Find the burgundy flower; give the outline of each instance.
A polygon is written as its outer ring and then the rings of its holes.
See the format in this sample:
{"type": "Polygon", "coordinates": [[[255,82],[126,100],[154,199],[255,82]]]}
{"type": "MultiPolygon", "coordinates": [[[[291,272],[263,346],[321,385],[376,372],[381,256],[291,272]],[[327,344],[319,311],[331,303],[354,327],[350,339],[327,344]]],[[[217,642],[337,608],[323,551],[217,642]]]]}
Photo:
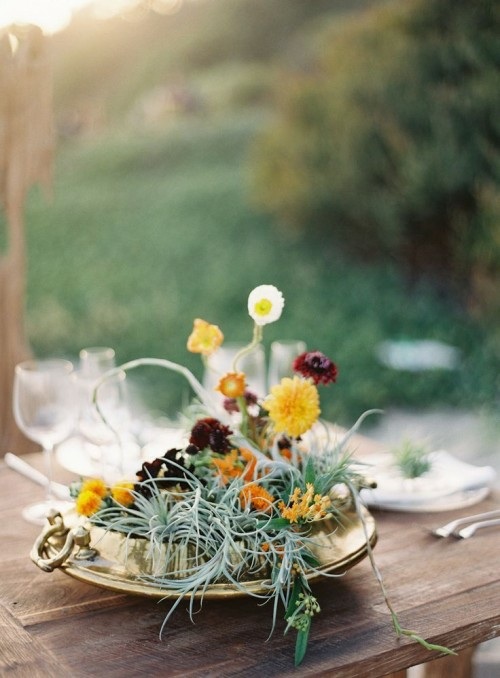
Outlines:
{"type": "Polygon", "coordinates": [[[183,456],[183,451],[179,449],[174,448],[167,451],[163,457],[157,458],[150,462],[144,462],[141,469],[136,473],[138,482],[134,486],[134,490],[139,493],[148,498],[152,496],[152,492],[151,485],[153,480],[159,483],[168,484],[169,479],[175,479],[178,484],[182,486],[188,486],[181,480],[186,476],[186,471],[183,456]]]}
{"type": "Polygon", "coordinates": [[[292,446],[290,439],[283,435],[280,438],[277,442],[277,445],[279,450],[288,449],[292,446]]]}
{"type": "Polygon", "coordinates": [[[219,453],[225,453],[230,449],[230,445],[228,438],[233,432],[230,428],[224,425],[216,419],[211,417],[197,420],[191,431],[191,435],[189,440],[190,444],[195,445],[200,451],[208,447],[213,451],[219,453]]]}
{"type": "Polygon", "coordinates": [[[157,478],[165,463],[164,458],[158,458],[150,462],[144,462],[142,465],[141,470],[137,472],[137,478],[141,481],[147,480],[151,478],[157,478]]]}
{"type": "Polygon", "coordinates": [[[236,399],[234,398],[225,398],[223,402],[223,406],[225,410],[229,413],[234,413],[239,412],[239,407],[236,399]]]}
{"type": "Polygon", "coordinates": [[[337,377],[337,368],[334,362],[325,355],[319,351],[310,351],[301,354],[294,360],[293,367],[294,371],[307,378],[311,378],[317,386],[321,383],[326,385],[335,382],[337,377]]]}
{"type": "MultiPolygon", "coordinates": [[[[223,407],[227,412],[232,413],[239,412],[239,407],[236,398],[225,398],[223,402],[223,407]]],[[[250,390],[246,389],[244,393],[244,397],[246,402],[247,407],[250,406],[258,404],[258,398],[256,394],[250,390]]]]}

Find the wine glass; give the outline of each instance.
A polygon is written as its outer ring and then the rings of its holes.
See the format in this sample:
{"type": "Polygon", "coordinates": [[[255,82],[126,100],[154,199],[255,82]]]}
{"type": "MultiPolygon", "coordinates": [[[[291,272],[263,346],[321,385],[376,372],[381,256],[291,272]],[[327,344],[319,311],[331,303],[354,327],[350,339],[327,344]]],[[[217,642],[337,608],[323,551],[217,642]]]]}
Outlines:
{"type": "MultiPolygon", "coordinates": [[[[94,389],[100,378],[109,370],[113,369],[115,365],[115,351],[109,347],[91,347],[82,349],[79,354],[80,362],[78,374],[79,407],[78,428],[84,438],[94,442],[96,430],[105,426],[98,414],[92,400],[94,389]]],[[[110,433],[108,429],[105,436],[109,437],[110,433]]],[[[102,437],[98,433],[97,438],[102,437]]],[[[116,399],[113,392],[112,397],[116,399]]]]}
{"type": "Polygon", "coordinates": [[[65,359],[49,359],[47,360],[31,360],[20,363],[15,368],[13,395],[13,408],[15,421],[22,432],[30,439],[42,445],[47,481],[45,501],[33,504],[23,509],[22,515],[28,522],[43,524],[50,509],[64,510],[70,506],[69,502],[54,501],[51,490],[52,474],[52,458],[54,446],[68,437],[74,427],[77,411],[73,375],[73,364],[65,359]]]}
{"type": "Polygon", "coordinates": [[[79,454],[84,456],[81,460],[82,467],[92,468],[92,474],[97,473],[107,480],[115,479],[117,473],[123,473],[124,455],[129,454],[137,456],[137,446],[132,444],[127,434],[130,422],[129,401],[125,372],[120,370],[109,376],[99,385],[98,400],[99,410],[93,400],[95,389],[103,376],[115,367],[115,350],[109,347],[91,347],[82,349],[79,354],[80,360],[78,379],[80,398],[80,408],[78,420],[78,430],[82,437],[79,454]]]}
{"type": "Polygon", "coordinates": [[[81,349],[79,354],[80,362],[80,378],[88,381],[94,383],[106,372],[115,366],[115,350],[109,347],[91,347],[81,349]]]}
{"type": "MultiPolygon", "coordinates": [[[[203,385],[208,391],[212,391],[216,386],[223,375],[228,372],[233,371],[233,363],[234,359],[241,349],[245,347],[245,344],[233,343],[228,342],[220,347],[208,357],[208,365],[203,376],[203,385]]],[[[250,390],[254,391],[257,395],[261,396],[265,395],[266,388],[265,367],[265,355],[263,346],[260,343],[249,352],[243,355],[238,361],[236,368],[237,370],[245,373],[248,386],[250,390]]]]}
{"type": "Polygon", "coordinates": [[[295,358],[306,351],[306,343],[300,340],[281,340],[272,342],[270,349],[269,371],[268,376],[269,388],[279,383],[283,377],[289,377],[293,376],[293,363],[295,358]]]}
{"type": "Polygon", "coordinates": [[[98,463],[99,474],[110,483],[122,479],[128,473],[135,471],[140,459],[140,448],[136,441],[133,432],[132,405],[129,393],[125,371],[118,369],[113,373],[105,376],[104,381],[97,383],[96,402],[91,402],[86,420],[80,422],[80,428],[88,444],[96,450],[96,455],[95,459],[98,463]]]}

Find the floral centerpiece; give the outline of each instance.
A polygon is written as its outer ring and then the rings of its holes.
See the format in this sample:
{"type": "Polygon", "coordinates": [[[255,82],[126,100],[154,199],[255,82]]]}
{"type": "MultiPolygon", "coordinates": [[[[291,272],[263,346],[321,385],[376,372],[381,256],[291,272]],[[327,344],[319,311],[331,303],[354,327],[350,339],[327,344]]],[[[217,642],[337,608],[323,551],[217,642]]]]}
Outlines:
{"type": "MultiPolygon", "coordinates": [[[[396,633],[409,635],[428,647],[446,652],[446,648],[430,645],[413,632],[402,629],[385,593],[380,573],[375,566],[365,516],[357,494],[367,481],[345,447],[358,424],[339,438],[320,422],[320,389],[334,383],[338,375],[335,363],[320,351],[306,351],[293,361],[293,376],[282,378],[264,397],[249,390],[245,373],[238,368],[241,359],[261,342],[264,326],[279,319],[285,303],[281,292],[273,285],[260,285],[248,296],[248,312],[253,321],[253,340],[235,356],[231,370],[220,376],[215,393],[208,393],[186,367],[161,359],[139,359],[116,368],[125,371],[148,363],[181,373],[193,388],[196,399],[186,414],[191,417],[185,446],[166,450],[163,456],[143,463],[135,478],[109,487],[95,477],[72,484],[77,512],[105,530],[123,533],[127,539],[143,538],[148,541],[148,554],[153,566],[140,575],[177,597],[164,624],[183,598],[189,598],[192,612],[194,597],[202,597],[211,586],[222,583],[272,603],[273,628],[281,605],[287,628],[297,631],[295,661],[298,665],[304,657],[313,619],[321,608],[311,589],[311,578],[330,575],[321,552],[318,526],[334,535],[347,510],[356,512],[365,528],[366,550],[392,615],[396,633]],[[252,581],[259,581],[257,589],[247,586],[252,581]]],[[[208,357],[222,345],[224,336],[217,326],[197,318],[186,345],[189,351],[201,354],[207,368],[208,357]]],[[[94,391],[94,400],[99,410],[99,388],[116,370],[105,375],[94,391]]]]}

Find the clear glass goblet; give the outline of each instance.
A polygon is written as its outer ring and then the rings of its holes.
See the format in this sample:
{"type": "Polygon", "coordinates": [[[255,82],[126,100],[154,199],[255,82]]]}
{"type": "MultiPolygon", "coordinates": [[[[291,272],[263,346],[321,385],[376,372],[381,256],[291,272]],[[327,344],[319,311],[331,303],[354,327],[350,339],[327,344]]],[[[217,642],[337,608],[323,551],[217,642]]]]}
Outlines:
{"type": "MultiPolygon", "coordinates": [[[[246,344],[234,343],[229,343],[224,344],[216,351],[208,357],[206,369],[203,376],[203,385],[208,391],[212,391],[217,385],[220,379],[225,373],[233,371],[233,360],[246,344]]],[[[245,373],[247,382],[249,389],[253,391],[259,396],[264,396],[266,392],[266,375],[265,354],[263,345],[259,344],[250,351],[243,355],[238,361],[236,368],[237,370],[245,373]]]]}
{"type": "Polygon", "coordinates": [[[94,383],[106,372],[115,366],[115,350],[109,347],[91,347],[81,349],[79,354],[80,362],[80,378],[88,381],[94,383]]]}
{"type": "Polygon", "coordinates": [[[78,421],[78,431],[81,435],[80,449],[74,449],[74,455],[81,455],[81,465],[93,467],[93,475],[97,474],[110,482],[117,479],[117,474],[123,477],[124,460],[127,455],[138,457],[138,447],[130,440],[129,429],[131,425],[131,415],[126,373],[121,370],[107,377],[107,373],[115,367],[115,350],[109,347],[91,347],[80,350],[80,362],[78,374],[78,381],[80,396],[80,409],[78,421]],[[98,407],[93,399],[98,394],[98,407]],[[95,388],[99,384],[99,391],[95,394],[95,388]],[[101,378],[105,376],[105,381],[101,382],[101,378]]]}
{"type": "Polygon", "coordinates": [[[42,446],[47,480],[45,501],[33,504],[23,509],[22,515],[28,522],[43,524],[50,509],[65,510],[71,503],[54,499],[51,491],[52,473],[52,459],[54,446],[68,437],[75,425],[77,410],[77,405],[72,363],[62,359],[50,359],[48,360],[30,360],[18,364],[15,369],[13,396],[13,408],[15,420],[21,431],[29,438],[42,446]]]}
{"type": "Polygon", "coordinates": [[[268,387],[270,388],[280,382],[283,377],[289,377],[293,376],[293,363],[295,358],[306,351],[306,344],[301,340],[281,340],[271,342],[268,377],[268,387]]]}
{"type": "MultiPolygon", "coordinates": [[[[77,374],[77,381],[79,393],[79,408],[78,429],[83,436],[93,442],[95,430],[103,427],[104,425],[96,410],[92,400],[94,389],[100,378],[108,371],[115,367],[115,351],[109,347],[93,347],[82,349],[79,354],[80,360],[79,370],[77,374]]],[[[116,399],[114,391],[111,396],[116,399]]],[[[106,435],[109,437],[109,430],[106,435]]]]}

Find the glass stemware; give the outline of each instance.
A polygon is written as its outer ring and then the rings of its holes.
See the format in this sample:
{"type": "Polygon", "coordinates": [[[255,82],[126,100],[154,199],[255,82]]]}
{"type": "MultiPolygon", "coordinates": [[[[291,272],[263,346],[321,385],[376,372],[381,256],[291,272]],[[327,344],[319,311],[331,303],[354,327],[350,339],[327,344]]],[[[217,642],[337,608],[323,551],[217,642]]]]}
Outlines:
{"type": "MultiPolygon", "coordinates": [[[[203,376],[203,385],[208,391],[212,391],[216,386],[223,375],[228,372],[233,371],[233,363],[234,359],[239,352],[246,345],[237,343],[226,343],[208,357],[208,364],[203,376]]],[[[237,370],[245,373],[249,389],[253,391],[260,396],[264,396],[266,391],[266,375],[265,354],[263,346],[259,344],[250,352],[242,356],[237,365],[237,370]]]]}
{"type": "Polygon", "coordinates": [[[79,446],[73,445],[73,456],[80,456],[80,465],[75,458],[73,464],[90,469],[90,475],[98,475],[110,483],[122,479],[126,473],[135,472],[140,456],[140,449],[135,441],[131,430],[133,426],[131,408],[131,400],[125,372],[118,369],[115,374],[107,375],[115,366],[115,350],[109,347],[91,347],[80,350],[80,364],[78,374],[78,380],[80,396],[80,408],[78,420],[79,446]],[[94,394],[97,395],[98,408],[94,400],[94,394]],[[98,393],[95,394],[95,388],[100,383],[98,393]],[[106,380],[99,383],[104,375],[106,380]]]}
{"type": "Polygon", "coordinates": [[[278,384],[283,377],[289,377],[293,376],[293,363],[295,358],[306,351],[306,343],[300,340],[282,340],[272,342],[270,349],[269,371],[268,375],[269,387],[278,384]]]}
{"type": "Polygon", "coordinates": [[[46,500],[33,504],[23,509],[22,515],[29,522],[42,525],[50,509],[64,510],[71,504],[54,499],[51,492],[52,470],[52,458],[54,446],[68,437],[74,427],[77,412],[72,363],[62,359],[51,359],[47,360],[30,360],[18,364],[15,369],[13,396],[13,408],[15,420],[21,431],[29,438],[42,446],[47,480],[46,500]]]}
{"type": "Polygon", "coordinates": [[[80,378],[88,381],[94,383],[106,372],[115,366],[115,350],[109,347],[91,347],[81,349],[79,354],[80,360],[80,378]]]}
{"type": "MultiPolygon", "coordinates": [[[[102,435],[99,429],[106,428],[105,437],[109,438],[110,432],[100,418],[92,401],[94,388],[101,377],[115,366],[115,351],[109,347],[93,347],[82,349],[79,354],[80,364],[77,379],[80,400],[79,407],[78,429],[85,439],[95,442],[96,432],[100,442],[102,435]]],[[[111,396],[116,400],[116,394],[112,392],[111,396]]]]}

